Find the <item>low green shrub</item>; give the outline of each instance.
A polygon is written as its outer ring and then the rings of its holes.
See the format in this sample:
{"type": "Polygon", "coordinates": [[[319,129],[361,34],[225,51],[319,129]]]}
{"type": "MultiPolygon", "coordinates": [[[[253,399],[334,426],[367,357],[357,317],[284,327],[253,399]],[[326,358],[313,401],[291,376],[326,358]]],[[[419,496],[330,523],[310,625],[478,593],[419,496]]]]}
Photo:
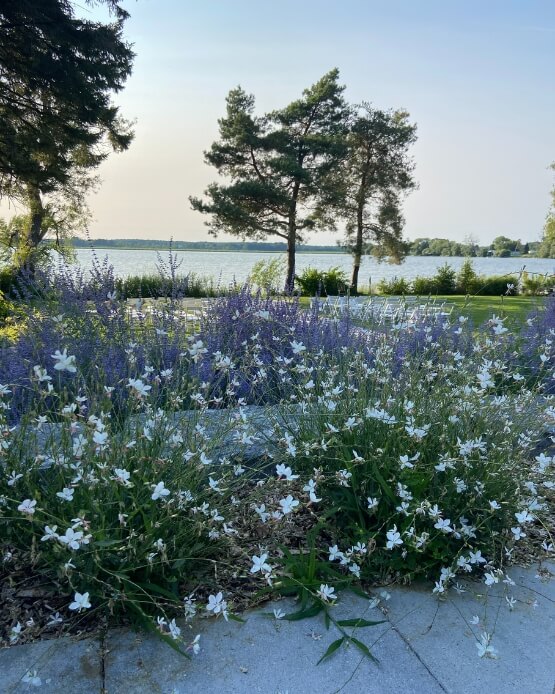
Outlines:
{"type": "Polygon", "coordinates": [[[420,296],[435,294],[436,292],[435,286],[433,278],[430,278],[418,276],[413,280],[410,293],[420,296]]]}
{"type": "Polygon", "coordinates": [[[275,294],[282,290],[284,286],[286,265],[284,257],[280,257],[272,258],[268,260],[260,260],[254,264],[247,280],[248,284],[253,285],[271,294],[275,294]]]}
{"type": "Polygon", "coordinates": [[[555,276],[551,275],[540,275],[527,273],[523,273],[521,284],[523,292],[526,294],[535,295],[543,295],[551,293],[555,287],[555,276]]]}
{"type": "Polygon", "coordinates": [[[468,257],[464,262],[456,277],[456,287],[457,293],[468,295],[475,294],[478,284],[478,276],[474,269],[472,262],[468,257]]]}
{"type": "Polygon", "coordinates": [[[201,277],[192,273],[188,275],[173,278],[157,274],[123,277],[125,278],[116,278],[115,283],[118,294],[122,299],[142,297],[154,299],[172,297],[188,297],[195,298],[221,296],[225,291],[215,285],[213,279],[201,277]]]}
{"type": "Polygon", "coordinates": [[[300,276],[296,276],[295,280],[301,289],[302,294],[306,296],[336,296],[345,291],[347,286],[347,278],[345,273],[337,267],[330,268],[326,271],[319,270],[315,268],[309,267],[304,270],[300,276]]]}
{"type": "Polygon", "coordinates": [[[412,293],[412,290],[410,282],[404,278],[395,277],[389,280],[383,279],[378,284],[378,290],[380,294],[389,295],[403,295],[412,293]]]}

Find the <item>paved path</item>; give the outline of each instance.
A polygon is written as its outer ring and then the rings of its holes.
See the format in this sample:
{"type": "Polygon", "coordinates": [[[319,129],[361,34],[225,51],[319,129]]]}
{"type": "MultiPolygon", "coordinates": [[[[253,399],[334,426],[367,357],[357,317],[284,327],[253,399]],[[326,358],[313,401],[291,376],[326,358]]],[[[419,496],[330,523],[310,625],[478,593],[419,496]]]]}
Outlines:
{"type": "MultiPolygon", "coordinates": [[[[249,613],[245,624],[201,619],[190,633],[201,633],[202,652],[188,661],[153,636],[139,635],[127,630],[112,631],[102,644],[98,639],[77,641],[67,638],[14,647],[0,651],[0,694],[31,691],[61,694],[251,694],[434,694],[444,692],[455,694],[517,694],[555,694],[555,563],[544,564],[554,577],[540,577],[537,567],[525,569],[516,567],[509,572],[518,585],[510,590],[518,602],[510,612],[499,585],[493,588],[486,601],[472,593],[483,589],[483,584],[468,584],[468,592],[439,603],[426,588],[391,588],[390,599],[383,604],[387,607],[386,624],[357,630],[356,636],[365,643],[379,660],[377,666],[352,647],[339,649],[330,659],[317,666],[317,661],[337,635],[332,627],[327,631],[320,617],[298,622],[277,621],[265,615],[274,605],[249,613]],[[483,627],[471,625],[473,615],[485,616],[487,629],[495,632],[492,643],[498,653],[498,659],[478,659],[476,644],[483,627]],[[35,672],[41,683],[23,682],[27,672],[35,672]]],[[[384,619],[384,615],[361,598],[346,594],[334,609],[339,618],[363,616],[367,619],[384,619]]],[[[281,601],[278,606],[286,612],[294,609],[292,601],[281,601]]]]}

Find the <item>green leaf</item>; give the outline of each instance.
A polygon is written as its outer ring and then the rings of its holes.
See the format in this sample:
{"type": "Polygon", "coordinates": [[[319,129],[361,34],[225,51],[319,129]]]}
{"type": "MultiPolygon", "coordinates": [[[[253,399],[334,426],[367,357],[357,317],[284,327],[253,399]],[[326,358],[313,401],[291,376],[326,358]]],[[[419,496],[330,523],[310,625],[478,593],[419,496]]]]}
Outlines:
{"type": "Polygon", "coordinates": [[[97,548],[104,548],[119,544],[123,544],[121,540],[111,539],[113,540],[100,540],[95,542],[94,545],[97,548]]]}
{"type": "Polygon", "coordinates": [[[349,619],[338,621],[337,624],[342,627],[352,627],[359,628],[378,625],[383,623],[387,620],[372,621],[359,618],[352,618],[354,619],[349,619]]]}
{"type": "Polygon", "coordinates": [[[351,636],[349,640],[371,660],[376,663],[380,662],[379,661],[370,651],[366,645],[357,639],[351,636]]]}
{"type": "Polygon", "coordinates": [[[228,619],[234,621],[242,623],[246,623],[247,620],[244,619],[234,614],[228,613],[228,619]]]}
{"type": "Polygon", "coordinates": [[[174,593],[162,587],[152,583],[148,582],[136,582],[136,586],[137,585],[142,588],[147,592],[150,592],[158,594],[168,598],[174,602],[179,601],[179,597],[174,593]]]}
{"type": "Polygon", "coordinates": [[[317,664],[318,665],[325,659],[332,655],[345,641],[345,637],[341,637],[330,644],[330,645],[324,654],[319,660],[317,664]]]}
{"type": "Polygon", "coordinates": [[[314,603],[310,608],[302,609],[296,612],[287,614],[283,618],[284,620],[293,621],[297,621],[302,619],[314,617],[321,612],[323,608],[320,603],[314,603]]]}

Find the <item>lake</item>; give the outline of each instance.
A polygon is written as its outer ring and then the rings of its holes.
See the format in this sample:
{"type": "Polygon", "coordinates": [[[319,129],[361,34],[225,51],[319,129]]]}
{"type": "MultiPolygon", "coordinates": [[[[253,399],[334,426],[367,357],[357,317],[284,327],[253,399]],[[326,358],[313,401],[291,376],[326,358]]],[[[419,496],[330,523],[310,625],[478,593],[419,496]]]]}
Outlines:
{"type": "MultiPolygon", "coordinates": [[[[285,256],[281,253],[241,252],[237,251],[179,251],[175,253],[180,263],[179,274],[193,273],[211,277],[225,285],[235,281],[243,284],[256,261],[285,256]]],[[[375,286],[380,280],[403,276],[407,279],[413,279],[417,276],[432,276],[440,266],[447,263],[457,270],[461,267],[465,259],[461,257],[440,257],[410,256],[400,266],[380,263],[369,257],[364,257],[360,273],[360,284],[375,286]]],[[[148,250],[99,249],[94,252],[100,261],[106,257],[113,266],[116,275],[123,277],[131,275],[151,274],[157,272],[158,256],[156,251],[148,250]]],[[[555,274],[555,259],[521,258],[472,258],[473,266],[478,274],[491,275],[496,274],[500,275],[518,273],[522,270],[543,274],[555,274]]],[[[323,270],[337,266],[350,275],[352,264],[351,256],[344,253],[298,253],[296,267],[297,275],[308,266],[323,270]]],[[[91,266],[94,251],[79,248],[76,252],[79,265],[87,268],[91,266]]],[[[167,260],[167,253],[162,253],[162,258],[167,260]]]]}

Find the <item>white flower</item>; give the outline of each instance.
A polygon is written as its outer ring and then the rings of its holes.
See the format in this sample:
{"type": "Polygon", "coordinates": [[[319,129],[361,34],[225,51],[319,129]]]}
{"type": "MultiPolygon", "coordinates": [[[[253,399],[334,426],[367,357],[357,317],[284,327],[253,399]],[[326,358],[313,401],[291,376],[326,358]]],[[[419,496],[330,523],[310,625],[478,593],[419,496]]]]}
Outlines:
{"type": "Polygon", "coordinates": [[[47,382],[52,380],[52,377],[48,375],[48,372],[40,366],[36,365],[38,366],[33,366],[33,370],[35,377],[39,383],[47,382]]]}
{"type": "Polygon", "coordinates": [[[278,464],[276,467],[276,473],[279,478],[283,478],[288,481],[292,481],[298,478],[299,476],[292,473],[291,467],[286,466],[283,464],[278,464]]]}
{"type": "Polygon", "coordinates": [[[344,554],[339,549],[337,545],[333,545],[335,546],[331,546],[328,548],[329,554],[329,561],[341,560],[344,558],[344,554]]]}
{"type": "Polygon", "coordinates": [[[379,507],[379,498],[369,497],[367,499],[367,506],[369,510],[373,510],[379,507]]]}
{"type": "Polygon", "coordinates": [[[258,572],[265,573],[271,572],[271,567],[266,561],[268,557],[268,553],[264,553],[259,556],[255,555],[251,557],[253,564],[250,570],[250,574],[258,572]]]}
{"type": "Polygon", "coordinates": [[[519,523],[526,523],[531,522],[534,520],[534,516],[530,514],[529,514],[527,510],[524,510],[523,512],[517,513],[514,514],[516,518],[519,523]]]}
{"type": "Polygon", "coordinates": [[[279,620],[285,617],[285,613],[280,609],[278,608],[274,608],[273,610],[274,618],[277,620],[279,620]]]}
{"type": "Polygon", "coordinates": [[[475,644],[478,650],[478,654],[480,658],[487,657],[492,658],[496,658],[496,652],[494,648],[490,645],[491,637],[492,636],[483,631],[480,638],[480,641],[475,644]]]}
{"type": "Polygon", "coordinates": [[[178,640],[179,639],[181,634],[181,630],[177,625],[174,618],[169,622],[168,627],[169,631],[171,635],[174,640],[178,640]]]}
{"type": "Polygon", "coordinates": [[[56,362],[54,369],[59,371],[63,371],[65,370],[71,373],[75,373],[77,369],[75,365],[76,357],[67,355],[67,349],[64,349],[63,353],[58,350],[51,356],[56,362]]]}
{"type": "Polygon", "coordinates": [[[150,385],[146,385],[141,379],[128,379],[128,386],[134,390],[138,397],[146,396],[152,387],[150,385]]]}
{"type": "Polygon", "coordinates": [[[37,670],[29,671],[24,675],[21,681],[30,685],[38,687],[42,685],[42,680],[37,674],[37,670]]]}
{"type": "Polygon", "coordinates": [[[103,447],[105,446],[108,440],[108,436],[107,432],[103,431],[95,431],[93,435],[93,439],[94,443],[98,446],[103,447]]]}
{"type": "Polygon", "coordinates": [[[29,499],[25,499],[24,501],[19,504],[18,509],[20,512],[30,516],[34,514],[37,501],[29,499]]]}
{"type": "Polygon", "coordinates": [[[215,615],[222,613],[227,622],[228,618],[227,609],[227,602],[223,598],[222,592],[218,592],[217,595],[209,595],[209,601],[206,606],[206,610],[213,613],[215,615]]]}
{"type": "Polygon", "coordinates": [[[44,534],[45,533],[43,537],[41,537],[41,541],[47,541],[53,539],[58,539],[59,537],[56,531],[57,529],[57,525],[54,525],[52,528],[48,526],[45,526],[44,530],[44,534]]]}
{"type": "Polygon", "coordinates": [[[499,582],[499,575],[496,573],[491,572],[487,572],[484,577],[484,581],[487,586],[491,586],[499,582]]]}
{"type": "Polygon", "coordinates": [[[56,613],[52,615],[47,623],[47,626],[55,626],[59,624],[63,623],[63,618],[60,614],[59,612],[54,612],[56,613]]]}
{"type": "Polygon", "coordinates": [[[57,492],[56,496],[63,500],[68,501],[73,501],[74,489],[70,488],[64,488],[62,492],[57,492]]]}
{"type": "Polygon", "coordinates": [[[392,529],[387,531],[386,535],[387,539],[386,548],[391,550],[398,546],[402,545],[403,541],[400,534],[397,529],[395,524],[392,529]]]}
{"type": "Polygon", "coordinates": [[[526,532],[525,534],[520,526],[515,526],[517,527],[511,527],[511,531],[514,537],[514,540],[517,541],[525,537],[526,537],[526,532]]]}
{"type": "Polygon", "coordinates": [[[451,519],[442,519],[440,517],[434,525],[434,528],[438,529],[444,533],[448,533],[453,532],[453,530],[450,526],[451,521],[449,520],[451,519]]]}
{"type": "Polygon", "coordinates": [[[316,503],[322,500],[316,496],[316,483],[314,479],[310,479],[307,484],[303,487],[303,491],[308,492],[309,496],[310,502],[316,503]]]}
{"type": "Polygon", "coordinates": [[[299,354],[307,350],[306,349],[306,348],[302,342],[291,341],[293,342],[290,342],[291,349],[292,347],[293,354],[299,354]]]}
{"type": "Polygon", "coordinates": [[[168,496],[170,494],[170,490],[166,488],[164,482],[160,482],[155,485],[150,485],[153,486],[153,492],[151,496],[151,500],[157,500],[164,497],[168,496]]]}
{"type": "Polygon", "coordinates": [[[22,629],[20,622],[17,622],[17,624],[11,628],[10,635],[10,643],[13,644],[17,643],[19,639],[22,629]]]}
{"type": "Polygon", "coordinates": [[[299,501],[293,498],[292,495],[288,495],[286,498],[279,500],[279,504],[282,508],[282,512],[284,515],[290,513],[299,505],[299,501]]]}
{"type": "Polygon", "coordinates": [[[327,602],[335,600],[337,596],[335,594],[335,589],[326,584],[322,584],[317,592],[317,594],[323,601],[327,602]]]}
{"type": "Polygon", "coordinates": [[[89,599],[89,591],[82,594],[78,592],[75,592],[74,600],[69,606],[69,610],[81,612],[83,610],[89,609],[91,606],[89,599]]]}
{"type": "Polygon", "coordinates": [[[81,531],[76,531],[71,528],[68,528],[65,533],[65,535],[58,536],[58,540],[63,544],[67,545],[70,549],[78,550],[82,543],[87,544],[89,539],[84,538],[84,533],[81,531]]]}
{"type": "Polygon", "coordinates": [[[120,468],[114,468],[114,476],[115,477],[111,478],[125,486],[132,486],[130,479],[130,472],[124,469],[120,468]]]}
{"type": "Polygon", "coordinates": [[[194,639],[189,646],[189,649],[192,650],[195,655],[199,653],[201,649],[199,641],[200,641],[200,634],[197,634],[194,639]]]}
{"type": "Polygon", "coordinates": [[[8,486],[12,487],[16,484],[17,480],[23,477],[23,475],[19,474],[14,471],[12,471],[7,481],[8,486]]]}
{"type": "Polygon", "coordinates": [[[201,464],[205,465],[209,465],[212,463],[212,459],[209,459],[206,455],[204,451],[200,453],[200,460],[201,464]]]}

